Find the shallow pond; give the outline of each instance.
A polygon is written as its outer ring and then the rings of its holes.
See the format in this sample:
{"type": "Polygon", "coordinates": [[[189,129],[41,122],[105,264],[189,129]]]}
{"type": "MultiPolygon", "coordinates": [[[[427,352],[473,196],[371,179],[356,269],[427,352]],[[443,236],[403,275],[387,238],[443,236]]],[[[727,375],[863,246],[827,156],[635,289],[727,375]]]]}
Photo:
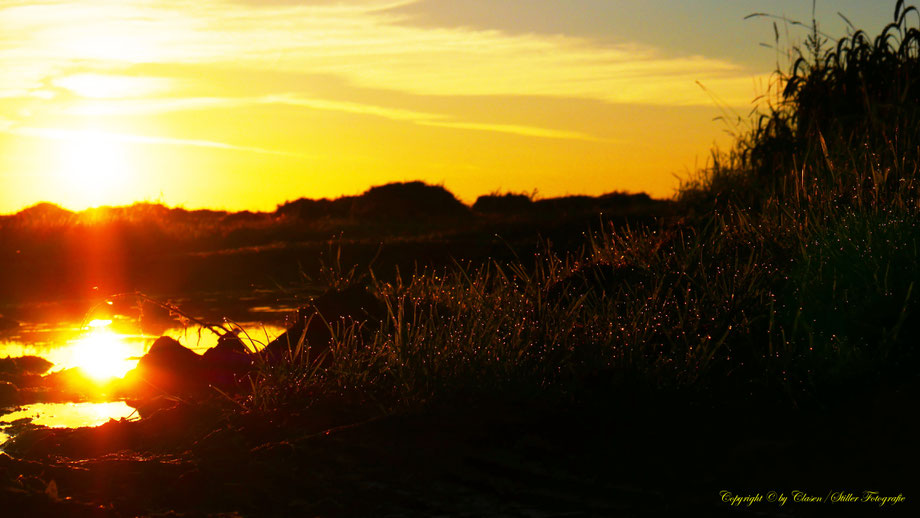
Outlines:
{"type": "MultiPolygon", "coordinates": [[[[136,366],[138,360],[155,340],[161,335],[170,336],[199,354],[216,345],[218,336],[199,325],[167,328],[159,335],[144,334],[130,321],[106,319],[95,319],[83,324],[23,324],[17,335],[0,339],[0,357],[40,356],[55,365],[51,371],[78,367],[95,380],[102,381],[114,377],[120,377],[136,366]]],[[[282,325],[252,322],[244,322],[232,325],[232,329],[241,329],[240,336],[246,344],[255,349],[259,349],[286,330],[282,325]]]]}
{"type": "Polygon", "coordinates": [[[136,415],[136,410],[122,401],[116,402],[92,403],[38,403],[24,406],[10,413],[0,416],[0,452],[3,444],[11,437],[7,434],[9,427],[17,421],[24,419],[29,419],[33,425],[52,427],[65,427],[72,428],[102,425],[112,419],[130,418],[136,415]]]}
{"type": "MultiPolygon", "coordinates": [[[[181,323],[169,318],[162,319],[153,326],[143,324],[140,315],[103,305],[78,317],[74,315],[43,321],[34,317],[29,321],[19,321],[18,327],[0,337],[0,358],[9,357],[36,356],[44,358],[53,364],[48,373],[77,367],[100,387],[131,370],[159,336],[170,336],[200,355],[216,344],[218,335],[199,323],[181,323]]],[[[109,420],[129,417],[135,410],[120,400],[99,402],[66,402],[29,404],[17,408],[15,412],[0,415],[0,444],[8,438],[3,432],[13,420],[30,418],[33,424],[54,427],[96,426],[109,420]]],[[[225,320],[220,322],[223,328],[237,330],[244,343],[254,349],[259,349],[285,331],[283,319],[288,308],[281,305],[265,305],[263,301],[250,301],[260,305],[251,307],[251,315],[241,315],[264,319],[261,323],[250,319],[237,322],[225,320]]]]}

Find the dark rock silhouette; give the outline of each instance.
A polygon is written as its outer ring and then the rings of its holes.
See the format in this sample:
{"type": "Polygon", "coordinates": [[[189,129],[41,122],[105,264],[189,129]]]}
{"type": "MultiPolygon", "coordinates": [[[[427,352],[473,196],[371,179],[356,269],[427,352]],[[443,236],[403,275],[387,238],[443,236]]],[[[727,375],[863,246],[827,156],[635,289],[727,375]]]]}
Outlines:
{"type": "Polygon", "coordinates": [[[9,357],[4,358],[0,358],[0,375],[7,374],[13,374],[17,375],[26,374],[42,374],[48,371],[54,364],[43,358],[36,356],[9,357]]]}
{"type": "Polygon", "coordinates": [[[53,365],[51,362],[36,356],[12,357],[0,358],[0,406],[11,404],[23,404],[31,397],[23,392],[28,392],[37,387],[43,385],[44,380],[42,375],[48,371],[53,365]]]}
{"type": "Polygon", "coordinates": [[[235,392],[251,369],[253,359],[240,339],[235,334],[229,333],[219,338],[217,345],[207,350],[203,355],[199,355],[168,336],[158,338],[147,353],[140,359],[136,368],[126,374],[123,384],[123,391],[134,405],[146,413],[166,405],[171,400],[198,399],[216,395],[215,388],[225,392],[235,392]]]}
{"type": "Polygon", "coordinates": [[[125,382],[133,396],[141,401],[150,400],[158,396],[175,397],[179,398],[200,395],[207,389],[206,380],[203,379],[204,370],[200,356],[190,349],[183,346],[176,340],[167,336],[162,336],[154,342],[149,351],[139,360],[136,368],[126,374],[125,382]]]}
{"type": "Polygon", "coordinates": [[[207,350],[201,357],[204,378],[207,383],[222,390],[234,390],[239,387],[241,381],[252,368],[253,359],[244,343],[236,334],[228,333],[219,338],[217,345],[207,350]]]}

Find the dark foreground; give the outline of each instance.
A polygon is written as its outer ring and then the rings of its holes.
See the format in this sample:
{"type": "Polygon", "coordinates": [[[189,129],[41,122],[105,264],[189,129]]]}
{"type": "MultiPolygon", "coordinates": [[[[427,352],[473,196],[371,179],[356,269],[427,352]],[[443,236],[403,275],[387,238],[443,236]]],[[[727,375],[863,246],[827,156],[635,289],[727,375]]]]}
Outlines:
{"type": "Polygon", "coordinates": [[[835,409],[791,411],[751,400],[741,404],[700,404],[680,399],[624,393],[616,400],[550,403],[521,401],[471,405],[455,402],[412,413],[385,412],[355,393],[319,394],[301,411],[254,414],[227,411],[214,406],[177,405],[136,421],[112,421],[97,428],[27,430],[5,447],[11,455],[0,454],[0,508],[5,516],[427,516],[545,517],[562,516],[906,516],[915,511],[919,424],[915,410],[919,385],[914,384],[844,401],[835,409]],[[739,497],[760,495],[763,501],[733,505],[727,492],[739,497]],[[772,491],[788,499],[784,505],[766,500],[772,491]],[[799,492],[825,500],[806,502],[799,492]],[[883,503],[872,496],[895,498],[883,503]]]}

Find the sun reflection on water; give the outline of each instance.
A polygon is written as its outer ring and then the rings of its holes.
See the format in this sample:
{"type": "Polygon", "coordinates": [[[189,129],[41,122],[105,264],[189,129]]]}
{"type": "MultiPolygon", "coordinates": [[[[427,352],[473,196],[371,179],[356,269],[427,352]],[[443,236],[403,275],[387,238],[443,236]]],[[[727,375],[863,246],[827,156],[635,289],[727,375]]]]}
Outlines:
{"type": "MultiPolygon", "coordinates": [[[[53,364],[52,371],[62,370],[77,367],[94,380],[102,384],[113,379],[122,377],[137,365],[138,359],[144,355],[157,336],[141,333],[133,323],[117,319],[95,319],[78,326],[37,324],[28,326],[27,331],[40,338],[30,340],[24,336],[0,339],[0,357],[40,356],[53,364]]],[[[200,354],[217,344],[217,335],[199,326],[167,328],[162,334],[176,339],[183,345],[200,354]]],[[[239,334],[248,347],[257,350],[285,331],[284,327],[270,324],[242,323],[245,332],[239,334]]]]}
{"type": "Polygon", "coordinates": [[[118,333],[111,329],[112,319],[94,319],[87,323],[80,334],[68,340],[67,347],[56,349],[49,359],[58,367],[68,368],[77,367],[95,381],[102,382],[121,377],[136,366],[139,357],[145,352],[145,336],[118,333]]]}
{"type": "Polygon", "coordinates": [[[136,413],[135,409],[123,402],[92,403],[38,403],[24,406],[19,410],[0,416],[0,445],[10,437],[4,431],[7,426],[17,420],[27,418],[35,425],[59,428],[70,428],[98,426],[107,422],[111,419],[129,418],[136,413]]]}
{"type": "MultiPolygon", "coordinates": [[[[217,335],[202,326],[172,327],[153,335],[143,333],[138,322],[123,314],[109,312],[95,315],[94,319],[82,323],[66,320],[22,323],[15,334],[0,337],[0,357],[40,356],[54,365],[46,372],[36,372],[32,374],[45,374],[55,388],[64,390],[59,403],[43,403],[22,405],[15,413],[3,414],[4,409],[0,409],[0,444],[19,431],[16,425],[10,426],[14,420],[28,418],[33,424],[55,427],[97,426],[112,418],[117,419],[131,415],[134,409],[121,401],[90,403],[68,403],[62,402],[77,395],[75,401],[105,401],[117,397],[120,385],[118,379],[134,368],[156,338],[161,334],[173,337],[199,355],[217,343],[217,335]]],[[[259,349],[286,330],[283,326],[244,321],[238,324],[243,330],[239,335],[250,349],[259,349]]]]}
{"type": "Polygon", "coordinates": [[[105,328],[94,328],[84,336],[74,341],[73,346],[70,350],[73,358],[72,365],[79,368],[90,377],[98,381],[104,381],[111,378],[121,377],[136,366],[138,357],[143,353],[143,344],[137,347],[125,342],[124,337],[105,328]]]}

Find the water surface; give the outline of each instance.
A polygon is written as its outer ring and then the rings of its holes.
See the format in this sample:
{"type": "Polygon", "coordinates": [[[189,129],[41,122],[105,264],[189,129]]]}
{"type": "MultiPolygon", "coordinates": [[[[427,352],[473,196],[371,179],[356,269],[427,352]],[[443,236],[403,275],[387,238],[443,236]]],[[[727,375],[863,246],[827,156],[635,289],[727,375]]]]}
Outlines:
{"type": "Polygon", "coordinates": [[[6,433],[11,424],[22,419],[29,419],[33,425],[45,426],[55,428],[70,428],[98,426],[107,422],[111,419],[118,419],[136,417],[136,410],[122,401],[99,403],[38,403],[24,406],[10,413],[0,416],[0,451],[3,443],[11,437],[6,433]]]}
{"type": "MultiPolygon", "coordinates": [[[[150,312],[146,316],[99,303],[91,311],[77,312],[47,311],[48,319],[38,318],[44,313],[32,310],[30,320],[21,320],[18,327],[0,337],[0,357],[39,356],[52,363],[49,373],[76,368],[88,376],[87,390],[96,392],[102,402],[60,402],[23,405],[13,412],[0,416],[0,444],[8,438],[4,432],[12,421],[31,418],[33,424],[51,427],[96,426],[110,420],[131,416],[135,410],[122,401],[106,401],[105,388],[107,382],[120,378],[133,368],[159,336],[170,336],[200,355],[216,344],[219,336],[201,323],[180,322],[172,318],[161,318],[151,326],[150,312]]],[[[256,351],[285,331],[283,318],[291,305],[271,305],[262,300],[243,301],[237,298],[236,304],[255,303],[244,316],[265,318],[265,322],[243,319],[239,321],[217,320],[224,328],[236,330],[244,343],[256,351]]],[[[221,314],[220,308],[214,308],[212,314],[221,314]]]]}

